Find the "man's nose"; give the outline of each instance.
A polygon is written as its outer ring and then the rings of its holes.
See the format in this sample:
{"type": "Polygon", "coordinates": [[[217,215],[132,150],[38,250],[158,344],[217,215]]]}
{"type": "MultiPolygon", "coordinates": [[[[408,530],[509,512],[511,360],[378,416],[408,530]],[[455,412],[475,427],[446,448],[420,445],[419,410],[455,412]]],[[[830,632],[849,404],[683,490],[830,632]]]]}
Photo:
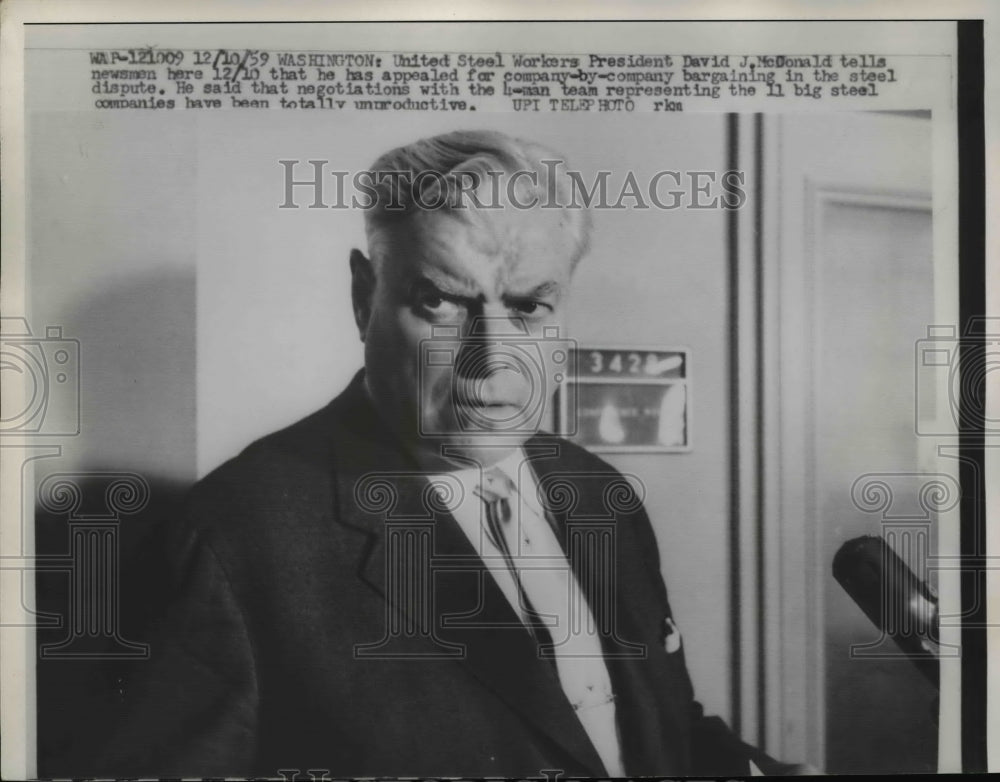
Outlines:
{"type": "Polygon", "coordinates": [[[510,371],[521,374],[517,361],[512,359],[510,340],[524,335],[518,324],[512,323],[510,318],[506,317],[487,318],[483,316],[472,323],[466,332],[462,341],[458,366],[460,373],[468,377],[483,378],[489,377],[505,371],[510,371]]]}

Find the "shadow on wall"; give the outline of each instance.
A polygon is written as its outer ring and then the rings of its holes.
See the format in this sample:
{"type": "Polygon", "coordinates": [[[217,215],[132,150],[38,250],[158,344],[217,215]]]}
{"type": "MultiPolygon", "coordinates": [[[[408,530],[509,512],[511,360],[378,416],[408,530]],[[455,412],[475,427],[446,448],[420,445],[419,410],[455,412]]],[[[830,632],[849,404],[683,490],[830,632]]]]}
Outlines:
{"type": "Polygon", "coordinates": [[[36,543],[39,556],[64,561],[36,574],[36,600],[39,611],[37,680],[39,776],[101,776],[101,770],[92,766],[95,751],[105,740],[117,720],[134,670],[146,664],[152,619],[161,613],[170,592],[171,581],[164,552],[168,528],[190,484],[149,480],[149,504],[142,510],[114,521],[79,518],[88,506],[102,507],[108,482],[96,478],[79,482],[81,508],[72,515],[36,510],[36,543]]]}
{"type": "Polygon", "coordinates": [[[195,274],[193,264],[187,269],[164,268],[103,288],[67,314],[48,314],[49,320],[63,326],[64,335],[80,341],[80,436],[64,440],[61,457],[37,461],[35,493],[35,549],[44,566],[36,575],[38,618],[37,646],[38,764],[40,776],[101,775],[92,760],[117,717],[134,668],[145,664],[151,619],[160,613],[171,588],[164,551],[166,535],[196,474],[196,387],[195,274]]]}

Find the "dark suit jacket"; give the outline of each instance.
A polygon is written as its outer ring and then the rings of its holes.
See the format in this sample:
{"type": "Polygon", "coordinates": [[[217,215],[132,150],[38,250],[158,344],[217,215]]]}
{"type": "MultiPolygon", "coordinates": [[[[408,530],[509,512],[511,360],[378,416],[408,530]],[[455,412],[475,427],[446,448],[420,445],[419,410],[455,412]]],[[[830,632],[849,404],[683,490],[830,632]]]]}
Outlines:
{"type": "MultiPolygon", "coordinates": [[[[176,595],[152,642],[151,657],[124,686],[127,712],[101,763],[101,774],[157,776],[280,776],[281,770],[327,770],[333,776],[539,776],[545,768],[588,777],[607,773],[568,703],[549,660],[539,659],[538,651],[451,515],[428,498],[426,480],[377,419],[363,392],[359,376],[330,406],[254,444],[194,486],[171,547],[176,595]]],[[[525,445],[539,484],[550,489],[550,509],[566,543],[570,529],[613,529],[614,568],[588,568],[582,546],[569,543],[570,559],[605,633],[604,646],[615,689],[625,764],[629,775],[747,774],[750,757],[770,771],[780,770],[769,758],[737,740],[718,719],[704,717],[694,699],[682,649],[668,654],[664,644],[669,608],[653,533],[643,507],[624,495],[621,475],[597,457],[558,438],[541,434],[525,445]]]]}

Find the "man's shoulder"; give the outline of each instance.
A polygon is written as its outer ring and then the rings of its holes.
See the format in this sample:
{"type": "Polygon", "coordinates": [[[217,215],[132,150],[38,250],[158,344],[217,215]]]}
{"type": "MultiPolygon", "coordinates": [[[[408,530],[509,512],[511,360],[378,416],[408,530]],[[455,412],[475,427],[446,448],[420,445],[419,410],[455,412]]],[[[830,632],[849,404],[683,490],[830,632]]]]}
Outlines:
{"type": "Polygon", "coordinates": [[[337,405],[335,401],[287,426],[259,438],[199,480],[188,492],[184,510],[187,524],[210,537],[220,534],[227,538],[252,532],[258,535],[276,524],[286,524],[290,518],[304,518],[312,514],[329,513],[332,508],[337,467],[337,453],[351,446],[343,442],[337,405]]]}
{"type": "Polygon", "coordinates": [[[160,548],[156,558],[164,560],[174,587],[179,589],[193,566],[219,567],[231,584],[243,585],[267,578],[284,561],[302,557],[302,552],[313,549],[331,527],[330,522],[335,506],[335,442],[338,430],[333,419],[337,413],[331,404],[250,443],[239,453],[211,471],[193,485],[173,516],[162,520],[158,541],[160,548]]]}
{"type": "Polygon", "coordinates": [[[562,466],[570,468],[577,468],[590,472],[616,474],[620,474],[619,470],[596,454],[562,436],[547,432],[541,432],[529,441],[528,449],[536,448],[543,453],[548,452],[562,466]]]}
{"type": "Polygon", "coordinates": [[[645,486],[639,476],[623,472],[599,456],[582,447],[556,435],[541,434],[529,441],[526,451],[531,460],[541,494],[553,505],[560,507],[568,502],[580,508],[594,509],[595,504],[606,506],[606,510],[625,515],[642,514],[645,495],[645,486]]]}
{"type": "Polygon", "coordinates": [[[525,447],[528,458],[539,458],[538,465],[553,475],[575,475],[581,478],[589,477],[593,480],[616,480],[624,477],[620,470],[593,452],[558,435],[543,432],[532,438],[525,447]]]}
{"type": "Polygon", "coordinates": [[[245,483],[249,480],[262,481],[264,485],[270,485],[272,478],[295,475],[313,466],[328,465],[333,455],[335,414],[334,405],[330,404],[306,416],[292,424],[263,436],[250,443],[242,451],[214,469],[198,482],[195,488],[208,489],[225,485],[235,480],[245,483]]]}

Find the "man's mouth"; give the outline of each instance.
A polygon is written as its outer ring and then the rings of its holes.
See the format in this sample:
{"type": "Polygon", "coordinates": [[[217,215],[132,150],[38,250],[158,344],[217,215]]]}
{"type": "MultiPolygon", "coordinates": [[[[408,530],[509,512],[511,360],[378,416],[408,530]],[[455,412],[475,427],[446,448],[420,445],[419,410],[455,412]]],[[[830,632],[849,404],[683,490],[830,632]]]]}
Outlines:
{"type": "Polygon", "coordinates": [[[490,415],[495,415],[511,413],[521,409],[523,405],[505,401],[487,401],[472,399],[465,399],[458,402],[459,407],[469,410],[473,410],[490,415]]]}
{"type": "Polygon", "coordinates": [[[484,398],[475,394],[460,394],[455,397],[455,405],[456,409],[481,420],[499,423],[510,422],[517,418],[523,411],[524,404],[505,398],[490,397],[484,398]]]}
{"type": "Polygon", "coordinates": [[[453,398],[456,405],[461,407],[479,409],[520,407],[524,404],[517,401],[514,394],[509,395],[498,393],[499,389],[473,388],[456,388],[453,398]]]}

